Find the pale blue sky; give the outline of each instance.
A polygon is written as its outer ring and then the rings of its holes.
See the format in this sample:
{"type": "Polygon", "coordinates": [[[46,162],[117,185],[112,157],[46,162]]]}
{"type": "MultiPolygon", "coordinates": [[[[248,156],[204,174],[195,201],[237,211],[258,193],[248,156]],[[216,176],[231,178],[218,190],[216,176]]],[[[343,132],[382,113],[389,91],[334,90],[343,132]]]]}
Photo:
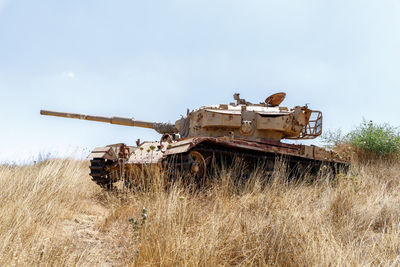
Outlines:
{"type": "Polygon", "coordinates": [[[286,106],[309,104],[311,108],[323,111],[325,129],[341,128],[348,131],[365,119],[399,126],[400,76],[400,0],[323,1],[313,0],[240,1],[236,0],[191,1],[185,0],[165,1],[79,0],[60,1],[40,0],[0,0],[0,93],[1,105],[0,160],[16,160],[43,151],[62,150],[77,147],[89,149],[111,143],[124,142],[132,145],[137,138],[155,140],[160,137],[151,130],[40,116],[39,109],[45,109],[112,116],[125,116],[145,120],[174,122],[188,108],[192,109],[204,105],[230,102],[234,92],[240,92],[243,97],[253,102],[263,101],[269,94],[280,91],[287,92],[286,106]]]}

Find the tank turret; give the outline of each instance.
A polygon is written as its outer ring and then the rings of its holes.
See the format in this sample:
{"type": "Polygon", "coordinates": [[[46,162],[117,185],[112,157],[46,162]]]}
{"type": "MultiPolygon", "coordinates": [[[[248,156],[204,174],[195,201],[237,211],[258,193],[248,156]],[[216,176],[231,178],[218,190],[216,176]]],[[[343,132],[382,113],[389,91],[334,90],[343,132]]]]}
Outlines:
{"type": "Polygon", "coordinates": [[[121,117],[108,117],[40,110],[40,114],[61,117],[95,121],[128,126],[148,128],[153,129],[159,133],[164,134],[179,134],[183,138],[199,136],[204,137],[217,137],[230,136],[251,141],[260,141],[269,140],[278,141],[282,139],[308,139],[315,138],[321,134],[322,130],[322,112],[310,110],[307,106],[297,106],[293,108],[281,107],[279,105],[285,98],[286,93],[279,93],[272,95],[259,104],[253,104],[243,99],[242,100],[237,92],[234,96],[235,102],[224,104],[202,107],[189,112],[186,117],[177,120],[175,124],[168,123],[150,122],[121,117]]]}
{"type": "Polygon", "coordinates": [[[253,104],[243,99],[242,100],[237,92],[234,96],[235,102],[231,103],[202,107],[193,111],[188,113],[187,117],[177,121],[176,125],[183,137],[207,136],[212,137],[230,136],[251,141],[258,141],[269,140],[278,141],[282,139],[310,139],[318,137],[322,132],[322,113],[319,111],[314,111],[305,106],[297,106],[293,108],[281,107],[280,103],[285,99],[286,93],[278,93],[270,96],[265,101],[258,104],[253,104]]]}

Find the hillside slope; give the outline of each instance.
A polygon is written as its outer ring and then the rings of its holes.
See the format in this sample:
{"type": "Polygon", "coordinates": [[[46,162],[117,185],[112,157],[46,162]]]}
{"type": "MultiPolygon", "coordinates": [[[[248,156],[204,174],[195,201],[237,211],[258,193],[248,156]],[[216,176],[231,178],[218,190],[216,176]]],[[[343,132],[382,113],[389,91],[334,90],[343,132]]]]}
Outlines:
{"type": "Polygon", "coordinates": [[[89,180],[87,162],[57,159],[30,166],[0,166],[0,265],[91,265],[114,266],[130,264],[142,265],[206,265],[210,266],[231,264],[238,265],[388,265],[400,263],[400,167],[396,164],[384,163],[353,167],[352,176],[340,176],[334,184],[323,179],[315,183],[285,183],[283,171],[279,171],[274,175],[275,179],[263,187],[256,174],[246,186],[239,189],[231,184],[229,173],[223,174],[210,188],[194,193],[181,186],[176,186],[167,191],[156,186],[145,192],[132,193],[121,191],[110,193],[105,192],[89,180]]]}

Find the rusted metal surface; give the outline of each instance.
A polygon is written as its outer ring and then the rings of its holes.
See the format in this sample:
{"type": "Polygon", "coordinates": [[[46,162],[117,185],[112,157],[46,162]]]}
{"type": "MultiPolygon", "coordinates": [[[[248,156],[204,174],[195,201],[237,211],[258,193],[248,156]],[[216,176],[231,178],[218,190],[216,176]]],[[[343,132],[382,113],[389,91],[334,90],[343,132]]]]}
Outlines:
{"type": "Polygon", "coordinates": [[[270,96],[265,100],[266,104],[267,104],[274,107],[275,106],[279,106],[284,100],[286,96],[286,93],[280,92],[282,93],[277,93],[270,96]]]}
{"type": "Polygon", "coordinates": [[[130,156],[127,163],[130,164],[155,164],[159,162],[162,158],[164,154],[164,150],[163,152],[161,145],[160,147],[160,142],[145,142],[140,145],[140,146],[136,148],[130,156]]]}
{"type": "Polygon", "coordinates": [[[249,150],[250,151],[257,151],[267,153],[272,153],[282,155],[301,157],[306,159],[324,161],[347,162],[347,159],[342,159],[333,152],[314,146],[310,146],[289,144],[273,141],[264,140],[264,142],[251,142],[240,139],[229,140],[229,138],[224,137],[220,138],[204,137],[199,137],[195,138],[190,138],[174,143],[164,154],[165,156],[173,154],[182,153],[189,151],[202,143],[206,143],[220,145],[227,147],[249,150]]]}
{"type": "MultiPolygon", "coordinates": [[[[322,133],[322,112],[318,111],[312,111],[309,119],[308,122],[299,135],[300,138],[301,139],[313,139],[321,135],[322,133]]],[[[298,137],[294,137],[296,138],[287,138],[290,139],[299,139],[298,137]]]]}
{"type": "MultiPolygon", "coordinates": [[[[157,163],[163,158],[169,155],[184,153],[194,149],[199,145],[206,142],[209,146],[216,145],[250,151],[256,151],[266,153],[271,153],[279,155],[293,156],[300,157],[305,159],[322,161],[327,162],[331,162],[346,163],[349,159],[341,158],[332,151],[328,151],[322,148],[315,146],[298,145],[264,140],[264,142],[250,142],[245,140],[237,139],[231,140],[226,137],[217,138],[207,137],[198,137],[194,138],[188,138],[172,143],[164,153],[160,150],[156,150],[157,153],[153,152],[153,158],[150,150],[147,150],[147,153],[141,152],[141,157],[135,156],[130,158],[129,162],[134,164],[137,163],[157,163]]],[[[153,143],[154,147],[157,144],[153,143]]]]}
{"type": "Polygon", "coordinates": [[[98,147],[100,148],[95,148],[88,156],[89,159],[96,158],[103,158],[109,160],[117,160],[118,157],[117,156],[114,151],[112,147],[98,147]]]}

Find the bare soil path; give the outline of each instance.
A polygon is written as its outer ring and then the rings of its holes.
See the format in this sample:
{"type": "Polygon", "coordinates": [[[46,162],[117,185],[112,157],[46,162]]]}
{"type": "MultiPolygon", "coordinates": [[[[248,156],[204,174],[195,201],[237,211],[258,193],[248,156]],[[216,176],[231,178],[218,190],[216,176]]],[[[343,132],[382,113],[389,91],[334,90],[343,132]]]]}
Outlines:
{"type": "Polygon", "coordinates": [[[73,219],[66,220],[61,224],[63,238],[71,240],[74,244],[77,250],[82,252],[82,261],[77,263],[79,265],[85,265],[88,263],[101,266],[123,266],[123,250],[117,243],[119,234],[113,231],[102,231],[100,226],[105,219],[108,212],[106,208],[96,203],[93,203],[93,207],[91,214],[83,214],[75,215],[73,219]]]}

